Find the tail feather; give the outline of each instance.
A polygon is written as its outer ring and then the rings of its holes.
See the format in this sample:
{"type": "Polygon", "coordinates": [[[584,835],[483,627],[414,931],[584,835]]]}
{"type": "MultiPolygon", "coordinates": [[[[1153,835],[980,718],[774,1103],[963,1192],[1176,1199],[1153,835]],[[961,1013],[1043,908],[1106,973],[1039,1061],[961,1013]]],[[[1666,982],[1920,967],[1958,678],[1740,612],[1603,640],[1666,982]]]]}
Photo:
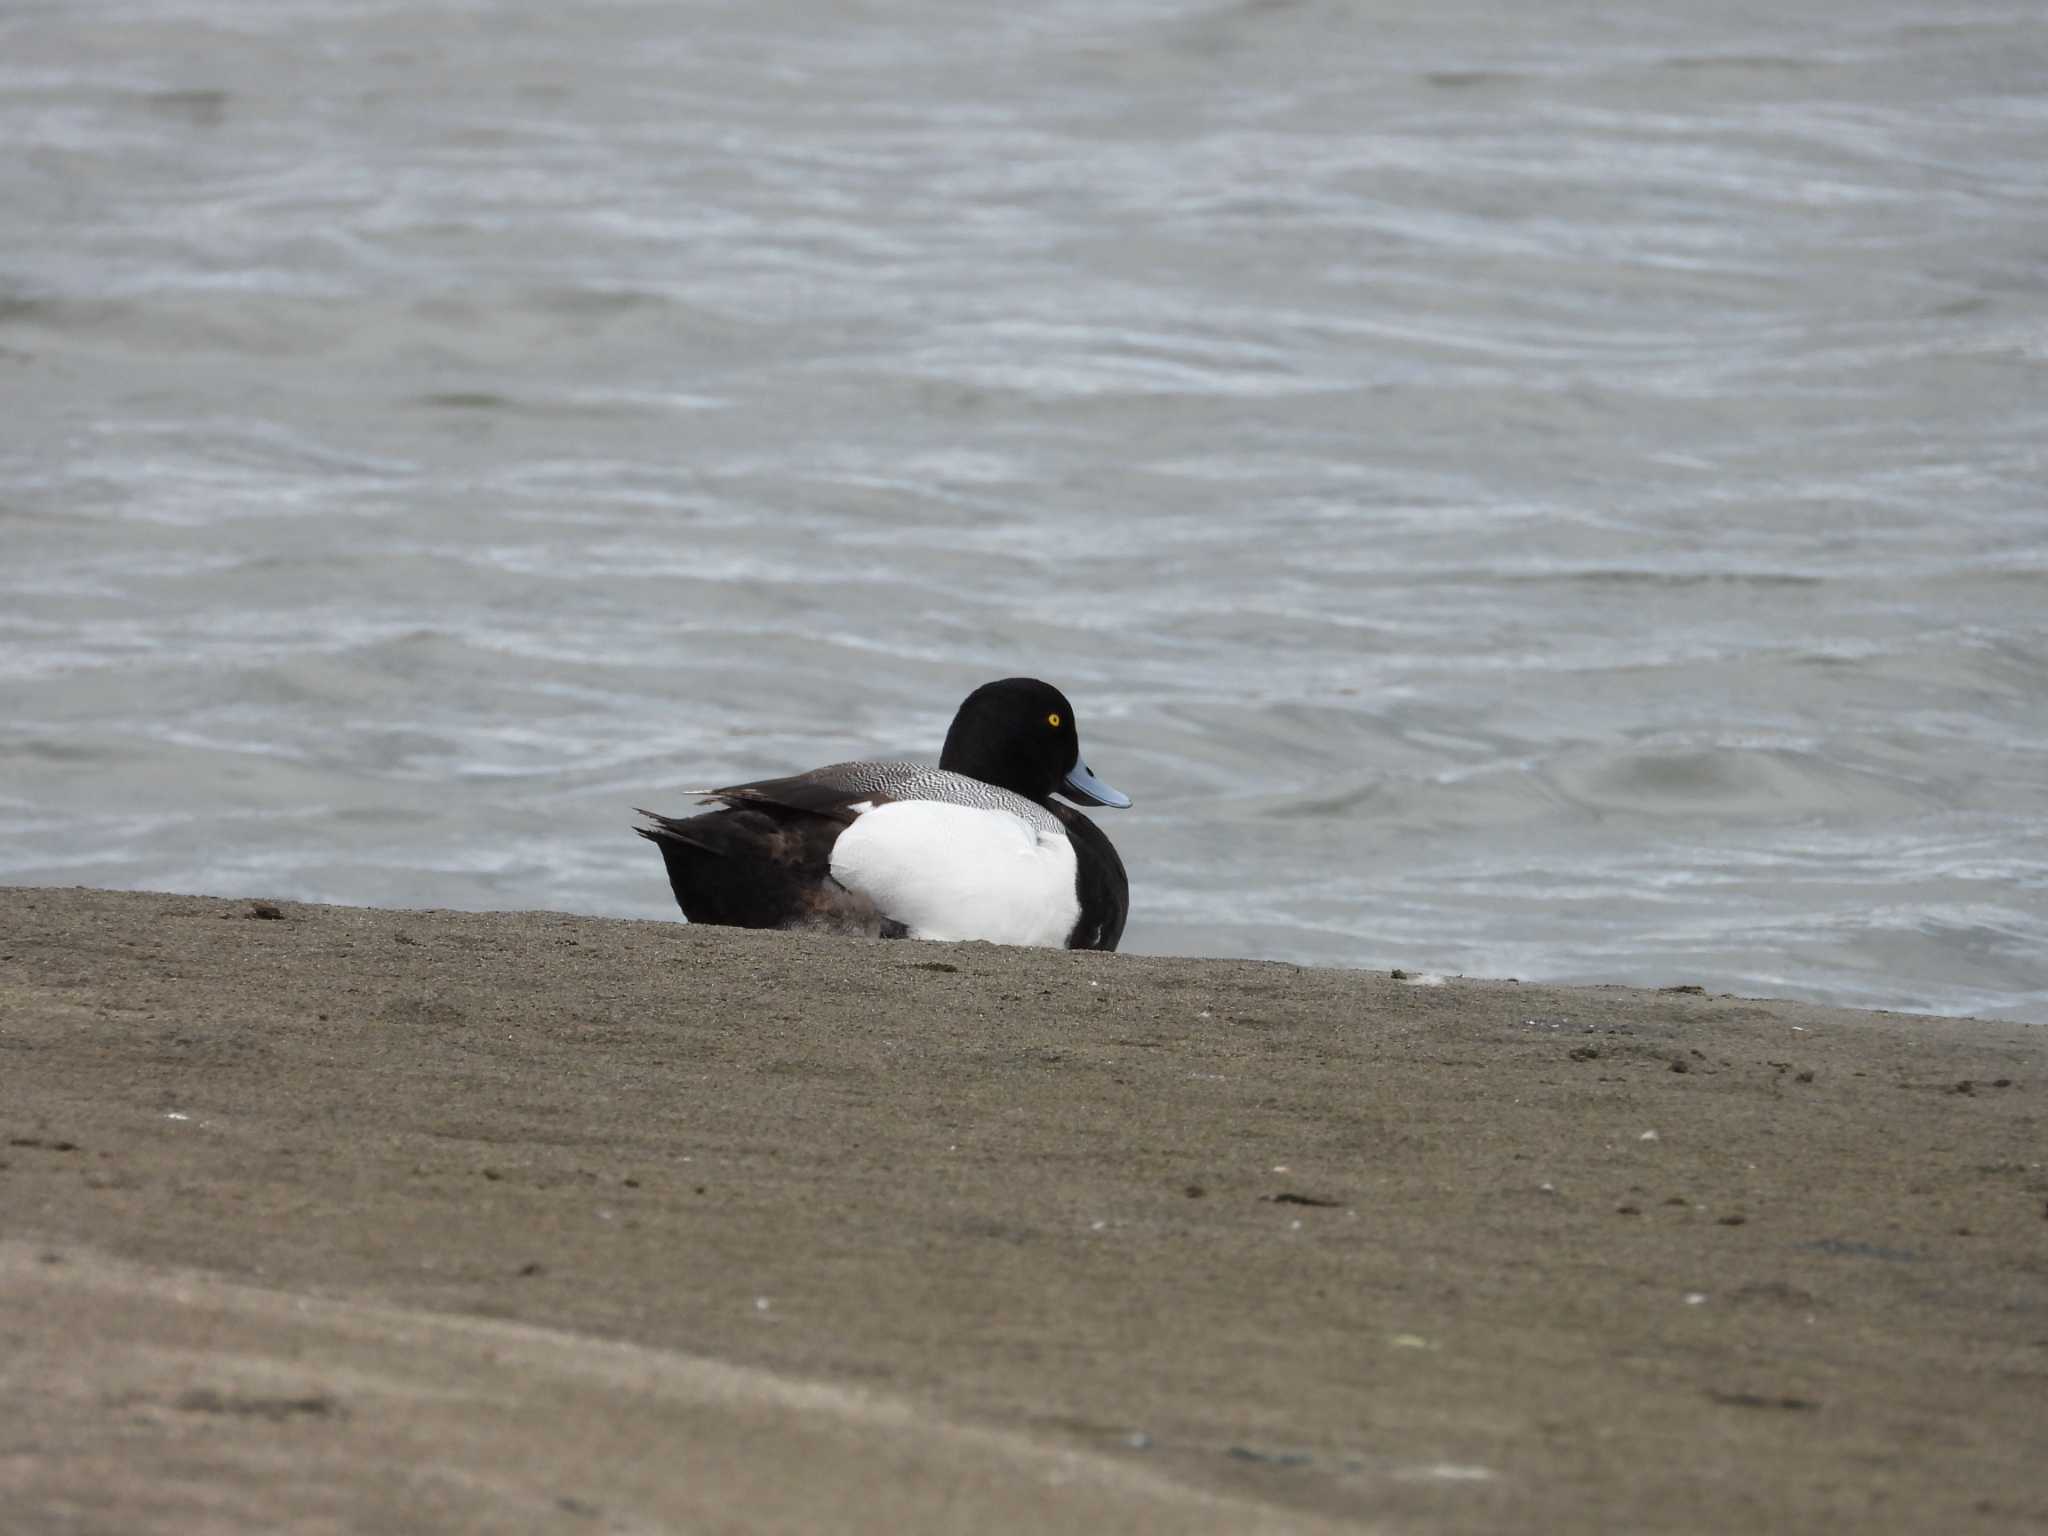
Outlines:
{"type": "Polygon", "coordinates": [[[830,874],[831,849],[842,825],[830,817],[793,811],[781,806],[745,804],[679,819],[636,808],[644,822],[633,829],[659,848],[679,907],[691,922],[758,928],[792,928],[889,938],[906,936],[905,925],[884,915],[869,898],[844,886],[830,874]]]}
{"type": "Polygon", "coordinates": [[[804,828],[783,826],[771,815],[752,808],[744,810],[718,810],[683,819],[639,809],[644,822],[633,829],[658,847],[679,906],[691,921],[759,928],[778,927],[805,910],[806,895],[827,872],[829,846],[808,847],[804,828]]]}
{"type": "Polygon", "coordinates": [[[636,814],[646,818],[649,824],[634,826],[634,832],[658,844],[680,843],[713,854],[723,854],[728,850],[721,845],[726,839],[705,836],[701,829],[693,828],[689,820],[668,817],[635,807],[636,814]]]}

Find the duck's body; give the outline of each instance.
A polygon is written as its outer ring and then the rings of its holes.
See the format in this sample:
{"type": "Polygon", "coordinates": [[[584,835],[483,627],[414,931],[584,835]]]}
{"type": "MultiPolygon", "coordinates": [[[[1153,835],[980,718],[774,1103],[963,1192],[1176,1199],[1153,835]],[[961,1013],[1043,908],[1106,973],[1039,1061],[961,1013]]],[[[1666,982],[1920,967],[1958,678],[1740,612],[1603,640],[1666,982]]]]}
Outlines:
{"type": "Polygon", "coordinates": [[[639,832],[660,847],[679,906],[689,921],[761,928],[812,928],[845,933],[1114,950],[1128,911],[1128,879],[1110,840],[1081,813],[1050,798],[1055,791],[1092,805],[1127,806],[1130,800],[1094,779],[1081,761],[1071,708],[1057,690],[1031,679],[1009,679],[980,688],[960,707],[939,764],[851,761],[790,777],[707,791],[702,798],[722,808],[684,819],[652,815],[639,832]]]}

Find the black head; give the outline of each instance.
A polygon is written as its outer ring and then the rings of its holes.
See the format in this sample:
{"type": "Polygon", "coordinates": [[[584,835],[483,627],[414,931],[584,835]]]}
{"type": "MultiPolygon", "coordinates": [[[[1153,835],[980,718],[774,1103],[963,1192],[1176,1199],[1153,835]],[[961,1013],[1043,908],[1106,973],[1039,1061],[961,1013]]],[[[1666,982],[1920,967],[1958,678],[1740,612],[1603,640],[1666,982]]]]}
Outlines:
{"type": "Polygon", "coordinates": [[[1131,803],[1128,797],[1095,779],[1082,761],[1072,706],[1058,689],[1032,678],[1010,678],[981,686],[963,702],[950,727],[939,764],[942,768],[990,783],[1042,803],[1056,792],[1079,804],[1123,808],[1131,803]]]}

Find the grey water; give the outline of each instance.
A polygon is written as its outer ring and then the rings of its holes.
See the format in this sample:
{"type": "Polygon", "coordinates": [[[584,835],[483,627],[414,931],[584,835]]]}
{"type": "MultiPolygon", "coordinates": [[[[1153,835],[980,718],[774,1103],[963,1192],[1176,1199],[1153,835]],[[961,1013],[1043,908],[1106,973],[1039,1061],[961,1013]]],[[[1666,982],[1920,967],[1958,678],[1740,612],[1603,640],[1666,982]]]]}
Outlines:
{"type": "Polygon", "coordinates": [[[1547,979],[1676,984],[1902,1009],[2048,1020],[2048,19],[2038,0],[1775,0],[1775,4],[1114,0],[1012,6],[962,0],[7,0],[0,25],[0,881],[674,918],[657,857],[629,834],[632,806],[680,810],[687,790],[859,755],[934,755],[957,699],[992,676],[1041,674],[1073,697],[1090,763],[1138,805],[1100,816],[1133,873],[1129,950],[1547,979]]]}

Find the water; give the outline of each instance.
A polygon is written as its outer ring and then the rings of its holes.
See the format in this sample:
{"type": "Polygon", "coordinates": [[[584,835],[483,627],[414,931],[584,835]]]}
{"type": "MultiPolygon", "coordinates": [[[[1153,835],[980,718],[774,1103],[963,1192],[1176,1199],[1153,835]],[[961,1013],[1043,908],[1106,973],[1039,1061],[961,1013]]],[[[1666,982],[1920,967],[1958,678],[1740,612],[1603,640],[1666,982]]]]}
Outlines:
{"type": "Polygon", "coordinates": [[[1091,763],[1140,804],[1105,820],[1135,877],[1128,949],[1563,979],[1680,983],[1887,1007],[2048,1019],[2048,21],[2038,5],[1891,0],[1734,6],[1439,3],[773,4],[10,0],[0,29],[0,878],[396,904],[673,916],[657,858],[627,832],[631,805],[678,809],[682,790],[862,754],[934,754],[956,700],[982,679],[1027,670],[1071,693],[1091,763]]]}

